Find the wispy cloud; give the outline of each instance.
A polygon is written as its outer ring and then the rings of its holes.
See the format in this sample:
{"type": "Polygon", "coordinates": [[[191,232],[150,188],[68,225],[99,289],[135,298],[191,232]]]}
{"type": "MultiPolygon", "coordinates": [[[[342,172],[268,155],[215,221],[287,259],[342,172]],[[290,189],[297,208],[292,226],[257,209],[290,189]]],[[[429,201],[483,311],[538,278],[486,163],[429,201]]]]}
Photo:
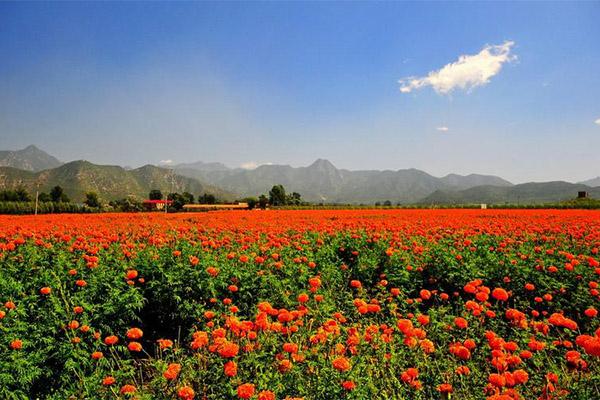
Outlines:
{"type": "Polygon", "coordinates": [[[448,64],[438,70],[432,71],[426,76],[422,77],[409,77],[399,80],[401,93],[408,93],[427,86],[431,86],[437,92],[441,94],[447,94],[458,88],[464,90],[468,90],[488,84],[491,78],[499,73],[505,63],[515,60],[517,56],[510,54],[514,41],[506,41],[500,45],[486,45],[478,54],[472,55],[460,55],[457,61],[448,64]]]}
{"type": "Polygon", "coordinates": [[[272,163],[271,162],[261,163],[253,161],[249,161],[240,165],[240,168],[250,170],[255,169],[260,166],[263,165],[272,165],[272,163]]]}
{"type": "Polygon", "coordinates": [[[446,126],[440,126],[436,128],[439,131],[446,132],[450,129],[446,126]]]}
{"type": "Polygon", "coordinates": [[[167,160],[160,160],[159,164],[162,165],[169,165],[173,163],[173,160],[169,159],[165,159],[167,160]]]}
{"type": "Polygon", "coordinates": [[[595,119],[595,124],[600,125],[600,119],[599,117],[596,121],[595,119]]]}

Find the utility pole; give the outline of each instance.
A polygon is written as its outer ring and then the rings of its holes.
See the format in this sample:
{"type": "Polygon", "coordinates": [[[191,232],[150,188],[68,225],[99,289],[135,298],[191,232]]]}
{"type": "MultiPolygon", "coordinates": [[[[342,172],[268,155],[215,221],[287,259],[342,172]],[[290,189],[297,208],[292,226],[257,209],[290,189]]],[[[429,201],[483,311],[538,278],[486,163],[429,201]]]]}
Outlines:
{"type": "MultiPolygon", "coordinates": [[[[165,214],[167,214],[168,210],[168,204],[169,198],[168,200],[169,193],[168,189],[167,191],[165,201],[165,214]]],[[[171,193],[173,190],[173,172],[172,170],[168,170],[170,175],[171,175],[171,193]]],[[[167,180],[168,182],[169,175],[167,175],[167,180]]]]}
{"type": "Polygon", "coordinates": [[[35,207],[35,215],[39,214],[38,213],[38,207],[39,189],[39,181],[38,181],[36,186],[36,190],[35,207]]]}

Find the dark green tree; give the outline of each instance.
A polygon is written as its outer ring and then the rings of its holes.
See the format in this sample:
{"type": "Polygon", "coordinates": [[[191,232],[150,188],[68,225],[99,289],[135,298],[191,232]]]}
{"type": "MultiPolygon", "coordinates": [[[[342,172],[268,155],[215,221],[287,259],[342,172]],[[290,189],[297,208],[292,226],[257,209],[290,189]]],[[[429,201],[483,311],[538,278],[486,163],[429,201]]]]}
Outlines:
{"type": "Polygon", "coordinates": [[[38,201],[41,202],[51,202],[52,200],[51,196],[47,193],[43,192],[40,192],[38,195],[38,201]]]}
{"type": "Polygon", "coordinates": [[[28,202],[32,201],[32,198],[25,188],[21,186],[19,186],[15,191],[16,197],[16,201],[23,202],[28,202]]]}
{"type": "Polygon", "coordinates": [[[286,196],[286,204],[289,205],[300,205],[302,202],[300,193],[294,192],[291,194],[286,196]]]}
{"type": "Polygon", "coordinates": [[[263,194],[261,194],[258,199],[258,204],[261,209],[266,209],[269,203],[269,199],[263,194]]]}
{"type": "Polygon", "coordinates": [[[281,206],[286,204],[286,195],[285,188],[281,185],[274,185],[270,191],[269,192],[269,203],[273,206],[281,206]]]}
{"type": "Polygon", "coordinates": [[[57,185],[51,189],[50,196],[53,202],[57,203],[62,202],[68,203],[70,200],[66,194],[65,194],[63,189],[62,187],[57,185]]]}
{"type": "Polygon", "coordinates": [[[85,194],[86,198],[84,202],[88,207],[95,208],[99,208],[101,207],[101,203],[99,199],[98,194],[95,192],[88,192],[85,194]]]}
{"type": "Polygon", "coordinates": [[[258,205],[259,201],[260,200],[255,197],[248,197],[241,199],[240,202],[244,202],[248,204],[248,208],[251,210],[255,208],[258,205]]]}
{"type": "Polygon", "coordinates": [[[199,196],[198,201],[199,204],[216,204],[217,202],[215,195],[208,193],[204,193],[203,195],[199,196]]]}
{"type": "Polygon", "coordinates": [[[185,204],[193,204],[194,202],[194,195],[188,192],[183,192],[182,195],[185,204]]]}
{"type": "Polygon", "coordinates": [[[152,200],[161,200],[163,199],[163,195],[161,191],[157,189],[152,189],[149,193],[149,199],[152,200]]]}
{"type": "Polygon", "coordinates": [[[169,205],[169,209],[179,211],[183,209],[183,205],[187,203],[186,202],[184,198],[181,194],[174,192],[176,193],[169,193],[167,196],[167,200],[171,200],[172,204],[169,205]]]}

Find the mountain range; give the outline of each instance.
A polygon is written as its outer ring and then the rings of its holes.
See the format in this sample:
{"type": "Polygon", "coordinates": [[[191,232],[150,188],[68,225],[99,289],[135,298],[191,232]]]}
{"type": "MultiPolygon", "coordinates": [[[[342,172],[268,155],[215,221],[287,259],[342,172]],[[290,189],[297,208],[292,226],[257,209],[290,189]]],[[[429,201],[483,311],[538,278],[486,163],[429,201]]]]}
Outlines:
{"type": "Polygon", "coordinates": [[[375,170],[353,171],[336,168],[330,161],[319,159],[309,166],[295,168],[288,165],[263,165],[251,170],[238,168],[232,170],[219,163],[174,165],[173,169],[179,174],[204,181],[232,192],[245,196],[266,193],[275,184],[282,184],[288,191],[300,193],[304,199],[313,202],[346,203],[369,203],[388,200],[395,202],[408,203],[415,202],[438,190],[459,190],[481,185],[510,186],[511,183],[499,177],[475,174],[464,176],[453,174],[438,178],[416,169],[390,170],[379,171],[375,170]]]}
{"type": "Polygon", "coordinates": [[[0,167],[0,190],[22,186],[32,193],[36,191],[48,192],[56,185],[61,186],[69,197],[75,201],[79,202],[83,201],[86,192],[95,191],[103,200],[116,200],[132,195],[140,199],[146,199],[151,189],[158,189],[164,192],[189,192],[194,194],[211,193],[221,199],[234,200],[235,195],[194,179],[175,174],[170,170],[151,165],[147,165],[136,169],[127,170],[119,166],[98,165],[85,161],[75,161],[63,164],[58,167],[36,172],[28,171],[11,167],[0,167]]]}
{"type": "Polygon", "coordinates": [[[307,167],[292,167],[288,165],[263,165],[253,169],[231,168],[219,162],[199,162],[173,165],[168,168],[149,165],[134,169],[117,166],[99,165],[84,161],[76,161],[64,163],[34,146],[29,146],[23,150],[11,151],[0,151],[0,189],[11,188],[21,185],[33,192],[38,186],[41,191],[47,191],[59,184],[71,198],[79,202],[87,191],[95,191],[106,200],[118,199],[131,195],[144,199],[152,188],[164,191],[187,191],[194,194],[211,193],[224,200],[228,200],[265,193],[275,184],[282,184],[288,192],[299,192],[305,200],[312,202],[368,204],[389,200],[394,203],[447,204],[520,202],[535,203],[560,201],[574,198],[578,191],[586,191],[595,197],[600,197],[600,177],[579,183],[557,182],[528,183],[515,185],[497,176],[473,174],[467,175],[450,174],[443,177],[436,177],[417,169],[383,170],[362,170],[354,171],[336,168],[329,160],[319,159],[307,167]]]}
{"type": "Polygon", "coordinates": [[[58,167],[62,164],[58,159],[39,149],[35,145],[30,145],[24,149],[13,151],[4,151],[0,150],[0,167],[5,166],[11,167],[23,170],[35,172],[58,167]]]}

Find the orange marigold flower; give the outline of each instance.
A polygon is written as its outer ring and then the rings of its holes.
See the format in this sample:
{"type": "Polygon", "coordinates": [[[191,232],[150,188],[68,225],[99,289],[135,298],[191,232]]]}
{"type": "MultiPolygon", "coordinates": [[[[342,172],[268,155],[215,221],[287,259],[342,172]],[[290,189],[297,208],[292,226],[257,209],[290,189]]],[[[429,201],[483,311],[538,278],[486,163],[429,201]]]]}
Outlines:
{"type": "Polygon", "coordinates": [[[495,288],[492,292],[492,297],[499,301],[507,301],[509,297],[509,295],[507,291],[501,288],[495,288]]]}
{"type": "Polygon", "coordinates": [[[167,368],[163,374],[163,377],[168,380],[172,380],[176,379],[181,369],[181,365],[177,363],[170,363],[167,368]]]}
{"type": "Polygon", "coordinates": [[[349,360],[345,357],[341,357],[335,358],[332,362],[334,368],[338,370],[343,372],[347,371],[351,369],[351,364],[349,360]]]}
{"type": "Polygon", "coordinates": [[[117,336],[111,335],[112,336],[108,336],[104,339],[104,343],[107,345],[113,345],[117,343],[118,343],[119,340],[117,336]]]}
{"type": "Polygon", "coordinates": [[[40,289],[40,293],[43,295],[48,295],[51,293],[52,289],[49,287],[43,287],[40,289]]]}
{"type": "Polygon", "coordinates": [[[171,348],[173,345],[173,341],[168,339],[158,339],[157,341],[161,350],[168,349],[166,348],[171,348]]]}
{"type": "Polygon", "coordinates": [[[438,385],[437,390],[441,393],[451,393],[453,392],[453,388],[451,384],[445,383],[441,383],[443,384],[438,385]]]}
{"type": "Polygon", "coordinates": [[[108,386],[113,385],[116,381],[116,379],[114,377],[110,376],[105,376],[107,377],[103,378],[102,383],[104,386],[108,386]]]}
{"type": "Polygon", "coordinates": [[[10,342],[10,348],[14,350],[18,350],[22,349],[23,345],[22,341],[20,339],[16,339],[10,342]]]}
{"type": "Polygon", "coordinates": [[[182,386],[178,391],[178,397],[183,400],[190,400],[194,399],[195,395],[194,391],[191,387],[187,386],[182,386]]]}
{"type": "Polygon", "coordinates": [[[127,331],[126,335],[129,339],[133,339],[135,340],[139,339],[143,337],[143,332],[141,329],[137,328],[131,328],[127,331]]]}
{"type": "Polygon", "coordinates": [[[233,377],[237,375],[237,364],[233,361],[229,361],[225,363],[224,367],[224,371],[225,375],[229,377],[233,377]]]}
{"type": "Polygon", "coordinates": [[[298,295],[298,299],[297,297],[298,302],[302,303],[306,303],[309,299],[309,296],[305,293],[300,293],[302,294],[298,295]]]}
{"type": "Polygon", "coordinates": [[[596,317],[598,315],[598,311],[593,307],[588,307],[584,312],[584,313],[587,317],[592,318],[596,317]]]}
{"type": "Polygon", "coordinates": [[[140,352],[142,351],[142,347],[141,343],[134,341],[133,341],[128,344],[128,349],[133,352],[140,352]]]}
{"type": "Polygon", "coordinates": [[[468,321],[464,318],[460,317],[456,317],[454,320],[455,325],[459,328],[462,329],[466,329],[468,326],[468,321]]]}
{"type": "Polygon", "coordinates": [[[232,358],[236,356],[238,356],[237,355],[239,351],[239,347],[237,344],[227,341],[225,341],[219,349],[218,352],[221,357],[228,358],[232,358]]]}
{"type": "Polygon", "coordinates": [[[343,383],[342,381],[342,386],[345,390],[350,391],[355,389],[356,387],[356,386],[355,382],[351,381],[344,381],[343,383]]]}
{"type": "Polygon", "coordinates": [[[237,394],[240,399],[249,399],[254,395],[255,391],[255,385],[249,383],[245,383],[238,386],[237,390],[237,394]]]}
{"type": "Polygon", "coordinates": [[[298,345],[293,343],[285,343],[283,346],[283,350],[288,353],[297,353],[298,351],[298,345]]]}
{"type": "Polygon", "coordinates": [[[276,399],[275,394],[271,391],[265,390],[258,393],[258,400],[274,400],[276,399]]]}
{"type": "Polygon", "coordinates": [[[136,388],[135,386],[128,384],[125,385],[120,388],[120,393],[123,394],[128,394],[135,393],[137,389],[136,388]]]}
{"type": "Polygon", "coordinates": [[[126,279],[131,280],[132,280],[138,277],[138,271],[136,270],[128,270],[126,273],[126,279]]]}

